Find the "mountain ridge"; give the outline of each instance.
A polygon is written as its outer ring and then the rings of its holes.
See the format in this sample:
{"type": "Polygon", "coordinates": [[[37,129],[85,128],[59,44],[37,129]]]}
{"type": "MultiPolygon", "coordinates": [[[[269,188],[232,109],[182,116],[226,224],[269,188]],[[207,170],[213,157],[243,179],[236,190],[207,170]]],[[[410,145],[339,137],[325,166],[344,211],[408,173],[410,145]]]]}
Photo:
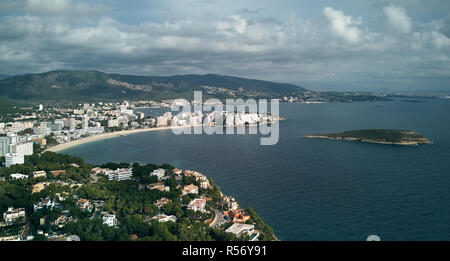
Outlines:
{"type": "Polygon", "coordinates": [[[204,97],[225,98],[270,98],[294,95],[308,91],[304,88],[293,84],[281,83],[224,75],[210,74],[192,74],[168,76],[145,76],[107,73],[100,71],[83,71],[56,70],[48,72],[13,76],[0,80],[0,91],[1,95],[12,99],[49,101],[68,100],[74,101],[91,100],[150,99],[157,100],[179,98],[192,98],[194,90],[204,90],[204,97]]]}

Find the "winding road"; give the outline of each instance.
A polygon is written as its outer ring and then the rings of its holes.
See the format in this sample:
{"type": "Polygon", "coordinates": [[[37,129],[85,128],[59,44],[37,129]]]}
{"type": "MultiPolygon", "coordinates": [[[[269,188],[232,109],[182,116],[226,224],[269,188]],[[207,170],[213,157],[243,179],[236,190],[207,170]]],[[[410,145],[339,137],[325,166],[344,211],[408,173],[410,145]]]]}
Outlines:
{"type": "Polygon", "coordinates": [[[224,216],[222,212],[217,209],[213,208],[211,208],[213,211],[215,215],[214,219],[209,225],[209,227],[214,227],[220,224],[221,224],[224,219],[224,216]]]}

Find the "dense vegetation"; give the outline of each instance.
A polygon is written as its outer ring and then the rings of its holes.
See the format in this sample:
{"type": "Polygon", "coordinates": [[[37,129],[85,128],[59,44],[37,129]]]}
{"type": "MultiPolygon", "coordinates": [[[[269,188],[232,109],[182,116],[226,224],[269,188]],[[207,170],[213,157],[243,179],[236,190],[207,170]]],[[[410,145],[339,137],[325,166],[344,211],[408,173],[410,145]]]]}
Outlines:
{"type": "MultiPolygon", "coordinates": [[[[300,93],[306,90],[301,87],[289,84],[284,84],[226,76],[212,75],[184,75],[168,77],[156,77],[110,74],[97,71],[53,71],[39,74],[28,74],[0,80],[0,93],[8,98],[41,101],[83,101],[137,99],[150,99],[155,100],[181,98],[193,98],[193,90],[202,90],[204,86],[211,86],[224,88],[230,91],[238,92],[242,97],[255,94],[261,97],[267,97],[289,95],[300,93]]],[[[230,97],[228,93],[218,92],[210,95],[206,93],[203,95],[220,98],[230,97]]]]}
{"type": "MultiPolygon", "coordinates": [[[[26,101],[27,102],[20,100],[14,100],[4,96],[0,96],[0,122],[6,122],[13,121],[13,118],[18,116],[25,115],[28,113],[31,113],[30,107],[33,105],[30,102],[26,101]]],[[[5,95],[1,90],[0,91],[0,95],[5,95]]]]}
{"type": "MultiPolygon", "coordinates": [[[[108,163],[99,167],[112,169],[132,167],[133,173],[133,180],[123,181],[109,181],[103,176],[98,176],[95,181],[91,174],[91,169],[96,166],[84,162],[82,158],[50,152],[46,152],[41,155],[37,154],[26,157],[25,164],[0,168],[0,176],[7,179],[0,183],[0,213],[4,212],[8,207],[25,208],[30,229],[29,234],[36,235],[38,230],[51,234],[56,233],[77,235],[83,240],[152,240],[163,240],[167,241],[176,240],[190,241],[229,240],[248,240],[245,236],[238,238],[232,234],[224,232],[224,228],[232,224],[228,224],[218,228],[212,228],[204,221],[213,219],[213,214],[208,212],[202,213],[187,209],[185,205],[192,199],[199,196],[189,194],[182,197],[180,202],[181,186],[192,184],[200,185],[193,177],[183,176],[181,180],[176,180],[172,171],[175,167],[165,164],[160,166],[153,164],[144,165],[136,163],[108,163]],[[92,201],[103,201],[101,212],[115,213],[119,223],[119,227],[109,227],[102,222],[101,216],[97,209],[92,212],[82,211],[77,205],[77,200],[82,198],[92,201]],[[148,173],[158,168],[164,168],[171,177],[163,181],[165,185],[171,187],[169,192],[148,189],[144,185],[156,182],[156,177],[149,177],[148,173]],[[63,194],[62,208],[33,212],[33,204],[44,198],[55,199],[63,194]],[[47,177],[11,180],[9,176],[14,173],[30,174],[38,170],[47,170],[47,177]],[[170,222],[162,223],[148,218],[160,213],[176,216],[177,222],[170,222]],[[54,222],[62,213],[74,219],[63,227],[56,226],[54,222]],[[159,209],[154,203],[163,197],[173,200],[159,209]],[[33,193],[32,189],[34,185],[41,182],[49,183],[43,190],[33,193]],[[54,170],[65,170],[65,174],[56,176],[49,173],[54,170]]],[[[256,214],[252,209],[247,209],[256,228],[263,232],[261,240],[274,240],[273,231],[256,214]]],[[[211,199],[207,205],[208,210],[211,206],[218,207],[221,199],[221,192],[211,179],[212,189],[199,189],[199,194],[211,199]]],[[[47,240],[46,236],[39,234],[34,240],[47,240]]],[[[14,225],[6,229],[18,230],[14,225]]],[[[0,228],[1,232],[7,228],[0,228]]]]}
{"type": "Polygon", "coordinates": [[[366,130],[356,130],[346,131],[341,133],[321,134],[317,136],[325,136],[330,138],[341,139],[350,139],[365,140],[382,142],[393,143],[407,143],[411,142],[424,143],[429,143],[428,139],[421,135],[415,132],[403,130],[379,129],[370,129],[366,130]]]}

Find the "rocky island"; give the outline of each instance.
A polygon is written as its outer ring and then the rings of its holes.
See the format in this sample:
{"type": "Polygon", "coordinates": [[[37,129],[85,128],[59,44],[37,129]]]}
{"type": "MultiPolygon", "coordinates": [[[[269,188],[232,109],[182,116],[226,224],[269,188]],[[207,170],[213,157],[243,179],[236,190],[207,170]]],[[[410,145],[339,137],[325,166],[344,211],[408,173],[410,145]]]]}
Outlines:
{"type": "Polygon", "coordinates": [[[403,145],[409,145],[428,144],[432,143],[427,138],[415,132],[406,130],[377,129],[370,129],[366,130],[354,130],[346,131],[341,133],[319,134],[309,135],[305,138],[320,138],[336,140],[355,141],[374,143],[384,144],[403,145]]]}

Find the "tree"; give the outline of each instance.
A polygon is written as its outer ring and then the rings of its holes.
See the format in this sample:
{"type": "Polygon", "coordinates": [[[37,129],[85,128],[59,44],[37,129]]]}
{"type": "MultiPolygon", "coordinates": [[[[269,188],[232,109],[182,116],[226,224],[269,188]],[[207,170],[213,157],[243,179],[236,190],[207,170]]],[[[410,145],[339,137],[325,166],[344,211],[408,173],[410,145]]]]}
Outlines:
{"type": "Polygon", "coordinates": [[[41,234],[36,234],[38,235],[34,236],[33,241],[47,241],[47,237],[46,236],[41,234]]]}

